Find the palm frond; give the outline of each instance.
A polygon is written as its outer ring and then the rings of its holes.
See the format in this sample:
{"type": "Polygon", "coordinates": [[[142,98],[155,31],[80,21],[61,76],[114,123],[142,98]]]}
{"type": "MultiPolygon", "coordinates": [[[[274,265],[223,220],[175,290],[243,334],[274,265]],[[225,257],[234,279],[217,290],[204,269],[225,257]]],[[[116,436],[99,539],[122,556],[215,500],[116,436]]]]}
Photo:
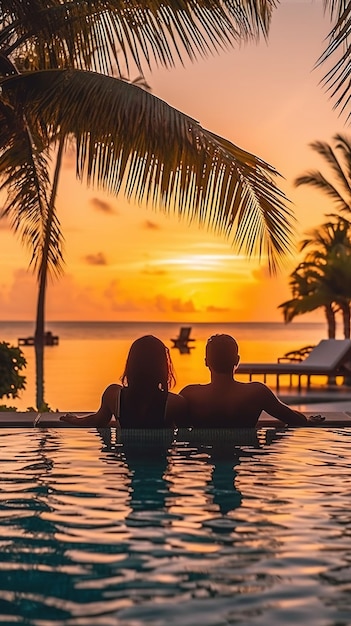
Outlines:
{"type": "MultiPolygon", "coordinates": [[[[48,208],[48,191],[50,186],[47,157],[42,151],[42,137],[38,135],[31,135],[22,116],[16,114],[12,108],[7,106],[2,102],[0,106],[0,175],[1,181],[0,190],[6,190],[7,197],[0,216],[8,216],[13,230],[19,234],[23,242],[31,252],[31,262],[34,270],[38,269],[45,238],[45,227],[48,208]]],[[[62,266],[62,235],[59,222],[55,215],[51,238],[49,253],[49,268],[55,273],[60,273],[62,266]]]]}
{"type": "Polygon", "coordinates": [[[319,308],[333,305],[337,297],[332,284],[326,278],[324,268],[314,264],[314,262],[302,261],[291,274],[289,283],[293,297],[289,300],[282,303],[277,307],[283,310],[284,320],[287,323],[291,322],[296,316],[311,312],[319,308]]]}
{"type": "Polygon", "coordinates": [[[336,149],[341,151],[343,155],[344,159],[345,169],[347,173],[349,179],[351,182],[351,143],[349,139],[346,135],[336,134],[334,137],[335,145],[336,149]]]}
{"type": "Polygon", "coordinates": [[[52,0],[48,3],[41,0],[0,0],[0,50],[6,50],[8,55],[29,41],[36,43],[41,68],[70,66],[94,69],[109,73],[114,62],[119,66],[119,56],[121,55],[127,67],[132,60],[141,73],[144,65],[150,66],[152,62],[168,67],[173,66],[176,58],[182,60],[187,57],[193,60],[233,45],[239,41],[257,38],[260,34],[267,35],[272,12],[277,3],[273,0],[248,0],[244,3],[233,0],[171,0],[166,3],[161,0],[90,0],[86,3],[79,0],[52,0]]]}
{"type": "MultiPolygon", "coordinates": [[[[346,194],[350,197],[351,195],[351,188],[350,181],[344,173],[343,163],[339,161],[335,152],[331,146],[327,142],[315,141],[310,144],[310,147],[323,157],[334,173],[337,180],[346,194]]],[[[340,137],[335,149],[340,149],[342,145],[345,159],[345,163],[349,163],[351,151],[347,156],[346,151],[346,145],[340,137]]]]}
{"type": "MultiPolygon", "coordinates": [[[[334,25],[328,36],[329,42],[324,52],[317,61],[317,67],[330,59],[333,61],[333,66],[324,76],[322,83],[327,88],[335,102],[335,108],[339,108],[341,112],[348,110],[351,96],[351,86],[350,77],[351,67],[350,63],[351,51],[351,47],[348,43],[351,29],[351,5],[343,0],[324,0],[325,10],[329,12],[334,25]]],[[[349,120],[351,113],[347,112],[347,120],[349,120]]]]}
{"type": "Polygon", "coordinates": [[[283,310],[284,320],[285,323],[289,323],[296,317],[307,313],[312,312],[321,307],[325,305],[325,297],[320,292],[311,293],[308,297],[300,298],[293,298],[285,302],[277,307],[283,310]]]}
{"type": "Polygon", "coordinates": [[[317,170],[311,170],[305,174],[300,176],[295,179],[294,184],[296,187],[304,185],[312,186],[322,191],[331,198],[338,206],[339,210],[350,214],[350,205],[341,195],[334,185],[327,180],[322,173],[317,170]]]}
{"type": "Polygon", "coordinates": [[[291,249],[293,215],[286,205],[286,198],[273,180],[277,173],[274,168],[257,157],[204,129],[195,121],[138,87],[116,79],[88,72],[67,70],[38,72],[5,80],[2,84],[3,93],[12,103],[19,102],[32,126],[46,124],[50,138],[58,135],[73,136],[77,147],[77,173],[80,178],[116,194],[122,190],[128,197],[160,207],[167,212],[177,211],[178,215],[192,220],[228,237],[234,231],[234,243],[249,253],[267,254],[273,271],[280,258],[291,249]]]}

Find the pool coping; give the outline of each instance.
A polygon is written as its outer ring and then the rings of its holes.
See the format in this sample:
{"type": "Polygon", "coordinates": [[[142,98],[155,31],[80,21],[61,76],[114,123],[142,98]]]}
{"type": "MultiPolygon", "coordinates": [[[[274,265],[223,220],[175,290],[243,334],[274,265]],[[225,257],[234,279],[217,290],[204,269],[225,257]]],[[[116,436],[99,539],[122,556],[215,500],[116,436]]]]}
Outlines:
{"type": "MultiPolygon", "coordinates": [[[[32,412],[0,412],[0,428],[78,428],[60,420],[60,416],[68,412],[45,412],[41,413],[30,411],[32,412]]],[[[340,411],[323,411],[326,420],[317,426],[320,427],[351,427],[351,411],[342,412],[340,411]]],[[[268,427],[273,427],[278,428],[284,426],[280,421],[263,412],[260,417],[257,424],[257,428],[268,427]]],[[[75,415],[82,416],[89,414],[89,412],[74,412],[75,415]]],[[[304,411],[305,416],[315,415],[317,411],[311,412],[304,411]]],[[[307,424],[306,427],[311,427],[311,424],[307,424]]],[[[115,427],[112,423],[109,427],[115,427]]]]}

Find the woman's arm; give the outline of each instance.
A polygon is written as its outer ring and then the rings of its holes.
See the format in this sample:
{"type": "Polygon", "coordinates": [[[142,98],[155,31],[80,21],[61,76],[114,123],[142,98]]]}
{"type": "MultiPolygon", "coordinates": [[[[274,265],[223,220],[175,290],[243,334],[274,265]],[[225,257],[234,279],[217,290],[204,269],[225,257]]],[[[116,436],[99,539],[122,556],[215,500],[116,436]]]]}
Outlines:
{"type": "Polygon", "coordinates": [[[113,384],[107,387],[103,393],[100,407],[97,412],[82,417],[78,417],[69,413],[61,416],[60,419],[61,420],[77,427],[83,427],[87,428],[92,427],[104,427],[108,425],[112,417],[115,413],[117,404],[117,394],[120,394],[121,385],[113,384]]]}
{"type": "Polygon", "coordinates": [[[185,398],[181,395],[170,392],[168,392],[168,396],[166,405],[165,422],[166,427],[174,428],[175,427],[181,427],[185,423],[187,423],[188,404],[185,398]]]}

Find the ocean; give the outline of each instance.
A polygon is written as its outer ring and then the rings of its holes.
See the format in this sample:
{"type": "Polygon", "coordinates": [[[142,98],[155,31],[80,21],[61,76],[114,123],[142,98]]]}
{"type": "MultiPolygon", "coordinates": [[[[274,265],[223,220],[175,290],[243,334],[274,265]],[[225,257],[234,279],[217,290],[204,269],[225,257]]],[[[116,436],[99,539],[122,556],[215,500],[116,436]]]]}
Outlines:
{"type": "MultiPolygon", "coordinates": [[[[155,334],[170,348],[177,381],[174,391],[179,391],[185,384],[209,382],[209,374],[204,362],[205,343],[210,335],[217,333],[228,333],[235,337],[239,343],[241,360],[251,362],[275,361],[288,351],[315,344],[326,337],[326,325],[321,323],[244,323],[134,322],[48,322],[46,328],[59,337],[59,345],[46,347],[44,369],[45,399],[52,410],[67,411],[95,411],[99,407],[102,391],[111,383],[120,381],[129,347],[135,339],[145,334],[155,334]],[[171,339],[177,337],[181,326],[192,326],[191,335],[195,340],[189,354],[181,354],[173,345],[171,339]]],[[[17,400],[2,398],[0,404],[12,405],[22,412],[35,405],[35,367],[34,348],[30,346],[21,346],[27,362],[25,373],[27,380],[26,389],[17,400]]],[[[18,338],[33,335],[34,322],[0,322],[0,341],[5,341],[17,346],[18,338]]]]}

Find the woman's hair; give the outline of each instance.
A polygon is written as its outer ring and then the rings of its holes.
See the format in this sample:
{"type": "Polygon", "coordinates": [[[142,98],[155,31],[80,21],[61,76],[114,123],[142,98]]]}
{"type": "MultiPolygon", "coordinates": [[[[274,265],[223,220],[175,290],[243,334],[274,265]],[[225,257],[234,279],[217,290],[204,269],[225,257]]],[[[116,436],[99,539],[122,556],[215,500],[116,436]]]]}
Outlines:
{"type": "Polygon", "coordinates": [[[152,335],[145,335],[134,341],[131,346],[127,358],[124,372],[121,378],[123,386],[133,386],[149,388],[159,388],[165,391],[175,385],[175,378],[173,366],[170,355],[169,350],[160,339],[152,335]]]}

